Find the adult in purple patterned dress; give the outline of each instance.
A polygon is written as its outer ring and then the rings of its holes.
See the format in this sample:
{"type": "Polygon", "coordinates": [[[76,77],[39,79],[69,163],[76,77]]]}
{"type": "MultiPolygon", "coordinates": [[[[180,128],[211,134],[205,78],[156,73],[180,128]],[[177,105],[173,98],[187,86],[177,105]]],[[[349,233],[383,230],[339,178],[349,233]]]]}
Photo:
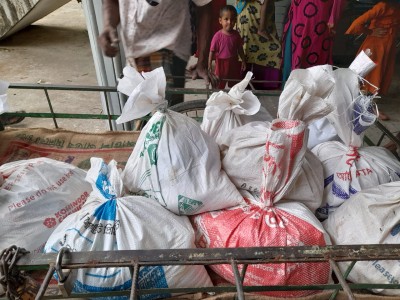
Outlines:
{"type": "Polygon", "coordinates": [[[288,20],[285,26],[284,33],[284,40],[283,81],[287,79],[291,70],[299,68],[306,68],[317,65],[332,64],[332,48],[334,31],[334,27],[338,20],[345,0],[292,0],[288,15],[288,20]]]}

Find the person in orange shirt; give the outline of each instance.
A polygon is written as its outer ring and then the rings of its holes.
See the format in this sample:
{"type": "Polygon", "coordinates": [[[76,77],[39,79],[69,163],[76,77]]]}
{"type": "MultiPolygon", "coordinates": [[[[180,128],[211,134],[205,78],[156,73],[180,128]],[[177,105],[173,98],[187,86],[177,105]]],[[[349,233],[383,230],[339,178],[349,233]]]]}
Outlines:
{"type": "MultiPolygon", "coordinates": [[[[392,78],[395,66],[396,50],[396,38],[399,32],[400,26],[400,0],[386,0],[377,3],[374,7],[353,21],[353,22],[346,32],[346,34],[352,34],[357,35],[363,33],[367,35],[358,52],[369,49],[372,52],[370,57],[377,65],[365,78],[371,84],[365,84],[364,89],[372,93],[376,92],[375,86],[379,88],[379,94],[384,96],[388,92],[392,78]]],[[[381,111],[379,117],[382,120],[389,120],[389,117],[381,111]]]]}

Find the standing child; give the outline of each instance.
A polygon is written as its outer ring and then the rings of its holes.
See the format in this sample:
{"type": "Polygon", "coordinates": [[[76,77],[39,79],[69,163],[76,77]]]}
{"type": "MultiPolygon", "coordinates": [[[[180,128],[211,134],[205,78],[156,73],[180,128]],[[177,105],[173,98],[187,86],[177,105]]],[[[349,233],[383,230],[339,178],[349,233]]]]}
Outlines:
{"type": "MultiPolygon", "coordinates": [[[[379,94],[384,95],[388,92],[394,71],[396,54],[396,38],[399,32],[400,26],[400,0],[387,0],[379,2],[371,9],[359,17],[354,21],[346,32],[346,34],[366,34],[367,36],[361,46],[359,51],[370,49],[371,53],[370,58],[378,65],[364,78],[370,83],[379,88],[379,94]]],[[[376,88],[367,84],[364,88],[369,92],[374,93],[376,88]]],[[[389,120],[389,117],[384,114],[380,110],[380,120],[389,120]]]]}
{"type": "Polygon", "coordinates": [[[220,9],[220,13],[219,22],[223,28],[214,35],[211,44],[208,62],[208,69],[212,74],[212,62],[215,57],[215,74],[221,79],[217,88],[224,89],[227,82],[229,87],[230,87],[237,83],[240,79],[240,75],[241,71],[246,69],[245,57],[243,49],[243,42],[241,36],[234,28],[237,18],[236,8],[231,5],[226,5],[220,9]],[[238,59],[238,55],[242,61],[241,65],[238,59]],[[228,81],[225,79],[233,79],[236,81],[228,81]]]}

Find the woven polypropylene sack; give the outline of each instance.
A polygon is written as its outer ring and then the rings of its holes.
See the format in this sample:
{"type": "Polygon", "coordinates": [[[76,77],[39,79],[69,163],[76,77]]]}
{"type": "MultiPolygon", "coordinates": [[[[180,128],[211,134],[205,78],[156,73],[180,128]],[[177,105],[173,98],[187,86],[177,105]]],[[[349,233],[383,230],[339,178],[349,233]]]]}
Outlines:
{"type": "MultiPolygon", "coordinates": [[[[82,210],[69,216],[53,233],[46,244],[45,252],[57,252],[63,247],[67,247],[71,250],[83,252],[88,251],[139,250],[195,248],[193,229],[187,217],[183,216],[177,216],[165,209],[156,202],[139,196],[124,196],[124,188],[116,167],[116,161],[111,161],[107,166],[101,159],[91,158],[92,167],[88,172],[87,180],[91,182],[93,187],[93,192],[82,210]]],[[[177,266],[147,266],[140,268],[138,276],[138,288],[167,288],[206,287],[212,284],[204,266],[175,265],[177,266]]],[[[132,278],[129,268],[115,267],[107,268],[92,268],[79,270],[73,288],[73,292],[97,292],[127,290],[131,288],[132,278]]],[[[156,298],[172,296],[169,293],[153,296],[156,298]]],[[[149,299],[146,295],[139,299],[149,299]]]]}
{"type": "Polygon", "coordinates": [[[35,158],[37,159],[23,160],[5,164],[0,167],[0,177],[3,177],[3,183],[0,187],[0,250],[15,244],[35,253],[41,253],[47,240],[55,228],[70,214],[79,210],[88,198],[92,190],[91,186],[85,180],[86,172],[69,164],[46,158],[35,158]]]}
{"type": "MultiPolygon", "coordinates": [[[[333,244],[338,245],[371,244],[381,244],[383,249],[385,244],[400,244],[400,227],[399,223],[400,207],[400,182],[392,182],[361,191],[342,204],[337,210],[330,214],[328,219],[323,223],[324,227],[330,236],[333,244]]],[[[369,261],[358,261],[352,269],[347,278],[350,282],[359,283],[384,284],[399,284],[400,276],[400,267],[398,261],[383,260],[377,257],[369,261]]],[[[374,292],[386,295],[395,295],[400,296],[400,291],[395,289],[376,289],[374,292]]],[[[340,262],[339,267],[344,273],[351,262],[340,262]]]]}
{"type": "MultiPolygon", "coordinates": [[[[320,223],[309,209],[301,203],[287,201],[282,203],[287,191],[291,189],[300,173],[306,149],[305,136],[306,125],[300,121],[287,121],[278,119],[273,121],[270,128],[266,131],[267,139],[262,165],[262,185],[259,201],[248,201],[247,205],[220,211],[201,214],[193,218],[194,225],[196,232],[196,243],[198,247],[216,248],[247,247],[316,245],[323,246],[329,244],[329,240],[320,223]]],[[[328,262],[320,263],[295,263],[260,265],[249,265],[244,280],[244,285],[300,285],[323,284],[328,282],[330,277],[330,267],[328,262]]],[[[219,275],[231,283],[235,282],[234,273],[230,266],[224,265],[212,265],[211,268],[219,275]]],[[[265,293],[272,296],[297,297],[315,293],[312,291],[273,291],[265,293]]]]}
{"type": "Polygon", "coordinates": [[[122,174],[125,186],[132,192],[157,201],[165,208],[179,215],[190,215],[234,206],[243,202],[243,198],[233,183],[222,169],[219,148],[213,138],[201,130],[198,123],[194,120],[182,114],[167,110],[163,112],[156,112],[148,122],[141,134],[122,174]]]}

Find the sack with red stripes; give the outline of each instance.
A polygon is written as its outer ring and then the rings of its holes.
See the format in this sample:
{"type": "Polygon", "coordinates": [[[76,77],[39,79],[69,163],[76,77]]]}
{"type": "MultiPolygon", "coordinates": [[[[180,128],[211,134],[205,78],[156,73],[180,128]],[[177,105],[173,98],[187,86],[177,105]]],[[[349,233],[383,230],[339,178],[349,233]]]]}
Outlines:
{"type": "MultiPolygon", "coordinates": [[[[263,183],[259,202],[248,200],[247,205],[219,211],[200,214],[193,219],[196,233],[196,246],[201,247],[214,248],[247,247],[316,245],[323,246],[329,244],[329,240],[324,231],[321,224],[309,209],[300,203],[292,202],[279,203],[295,181],[303,159],[306,147],[305,132],[306,126],[302,121],[282,120],[278,119],[272,122],[271,126],[267,132],[268,140],[265,146],[266,152],[263,159],[263,183]]],[[[249,265],[244,280],[244,285],[300,285],[321,284],[328,283],[330,276],[330,268],[329,263],[287,263],[264,265],[249,265]]],[[[231,283],[235,282],[233,271],[229,265],[212,265],[211,268],[219,275],[231,283]]],[[[265,293],[271,296],[282,297],[298,297],[315,293],[312,291],[273,291],[265,293]]]]}
{"type": "MultiPolygon", "coordinates": [[[[217,139],[222,155],[222,166],[225,171],[244,197],[259,198],[262,178],[262,161],[265,152],[264,148],[267,141],[266,133],[271,125],[270,122],[252,122],[243,126],[233,129],[217,139]]],[[[331,75],[331,66],[318,66],[307,69],[296,70],[292,72],[279,99],[278,117],[288,120],[300,120],[308,124],[328,114],[333,109],[325,100],[333,89],[334,81],[331,75]]],[[[323,190],[323,170],[319,159],[305,148],[305,154],[296,182],[291,186],[292,190],[287,192],[287,199],[295,200],[304,204],[313,212],[321,206],[323,190]]]]}
{"type": "MultiPolygon", "coordinates": [[[[228,209],[200,214],[192,219],[196,233],[196,243],[197,247],[216,248],[259,247],[278,246],[309,246],[313,245],[324,246],[331,243],[321,224],[314,215],[304,204],[290,200],[287,196],[288,191],[291,191],[299,176],[307,148],[307,123],[294,118],[300,116],[307,120],[329,111],[319,97],[310,97],[304,94],[299,101],[290,105],[285,101],[281,101],[283,108],[280,115],[287,116],[291,115],[293,119],[282,118],[274,120],[266,129],[265,133],[267,138],[264,148],[264,153],[262,161],[262,182],[259,201],[247,199],[248,204],[228,209]],[[312,110],[305,109],[312,106],[312,110]]],[[[289,263],[249,265],[244,278],[244,286],[277,285],[301,285],[324,284],[329,282],[331,269],[327,261],[317,263],[289,263]]],[[[231,283],[236,281],[230,265],[211,265],[212,270],[224,279],[231,283]]],[[[264,294],[277,297],[300,297],[315,293],[315,291],[269,291],[264,294]]],[[[305,71],[299,70],[296,76],[305,71]]]]}

